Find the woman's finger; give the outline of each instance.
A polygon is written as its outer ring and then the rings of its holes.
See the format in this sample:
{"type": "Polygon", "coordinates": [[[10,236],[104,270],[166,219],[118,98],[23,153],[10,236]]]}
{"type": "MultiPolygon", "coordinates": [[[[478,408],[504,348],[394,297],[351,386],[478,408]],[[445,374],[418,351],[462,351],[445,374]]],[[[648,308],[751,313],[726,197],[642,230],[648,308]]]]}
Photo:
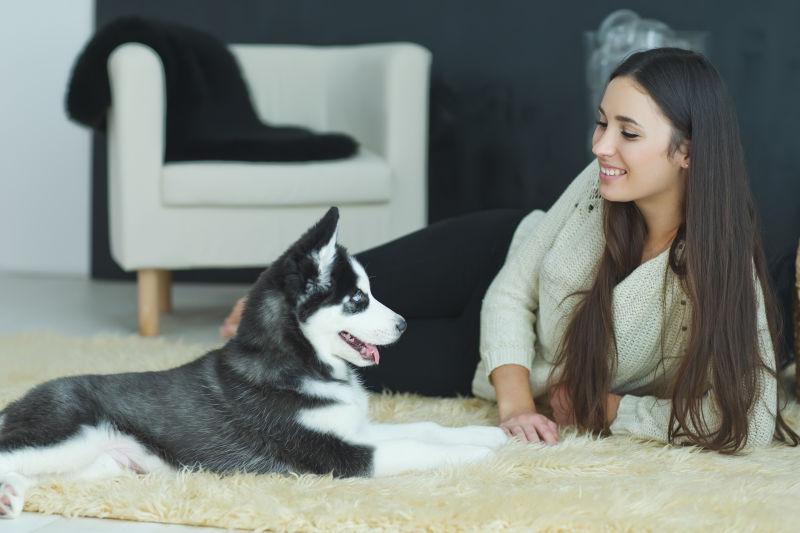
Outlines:
{"type": "Polygon", "coordinates": [[[534,443],[541,442],[539,436],[535,426],[529,425],[523,425],[522,428],[525,434],[528,441],[534,443]]]}
{"type": "Polygon", "coordinates": [[[551,430],[547,424],[542,424],[537,427],[539,434],[544,441],[548,444],[556,444],[557,440],[555,436],[553,431],[551,430]]]}
{"type": "Polygon", "coordinates": [[[512,426],[511,431],[512,435],[517,437],[518,438],[523,442],[528,442],[527,438],[523,430],[520,426],[512,426]]]}
{"type": "Polygon", "coordinates": [[[555,435],[551,430],[548,429],[542,432],[542,437],[545,442],[550,445],[555,445],[558,441],[557,437],[555,435]]]}
{"type": "Polygon", "coordinates": [[[551,431],[555,438],[556,442],[560,441],[560,437],[558,425],[551,421],[550,420],[549,426],[551,431]]]}

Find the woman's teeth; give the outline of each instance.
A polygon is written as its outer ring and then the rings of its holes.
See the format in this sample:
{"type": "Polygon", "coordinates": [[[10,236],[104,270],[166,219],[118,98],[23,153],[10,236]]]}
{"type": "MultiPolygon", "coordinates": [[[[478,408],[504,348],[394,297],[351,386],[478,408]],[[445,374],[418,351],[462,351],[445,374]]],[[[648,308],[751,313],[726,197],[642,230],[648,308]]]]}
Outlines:
{"type": "Polygon", "coordinates": [[[628,173],[626,172],[628,171],[617,169],[608,169],[601,167],[600,171],[604,174],[610,176],[616,176],[620,175],[628,173]]]}

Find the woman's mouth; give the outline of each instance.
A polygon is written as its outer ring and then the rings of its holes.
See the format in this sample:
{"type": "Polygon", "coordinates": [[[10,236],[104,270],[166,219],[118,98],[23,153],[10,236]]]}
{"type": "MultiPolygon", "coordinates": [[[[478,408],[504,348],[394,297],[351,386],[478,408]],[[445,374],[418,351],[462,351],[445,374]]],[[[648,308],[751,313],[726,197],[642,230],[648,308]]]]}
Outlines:
{"type": "Polygon", "coordinates": [[[627,175],[627,171],[619,168],[601,166],[599,174],[600,179],[604,181],[613,181],[618,179],[623,176],[627,175]]]}

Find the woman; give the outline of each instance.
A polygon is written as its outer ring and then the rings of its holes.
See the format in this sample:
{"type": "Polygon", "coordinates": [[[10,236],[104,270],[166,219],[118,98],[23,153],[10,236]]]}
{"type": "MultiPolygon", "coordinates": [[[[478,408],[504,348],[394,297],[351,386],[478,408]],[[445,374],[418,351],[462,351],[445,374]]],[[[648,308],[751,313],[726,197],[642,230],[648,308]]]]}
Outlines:
{"type": "Polygon", "coordinates": [[[488,212],[450,220],[358,255],[373,279],[373,290],[386,304],[410,319],[407,336],[382,358],[389,364],[365,372],[366,384],[372,388],[435,394],[435,383],[446,383],[450,393],[462,392],[477,362],[470,388],[475,395],[497,400],[502,428],[525,441],[555,443],[558,439],[557,425],[574,425],[597,434],[624,434],[671,443],[689,443],[726,453],[768,445],[774,438],[797,445],[800,438],[780,417],[775,351],[780,348],[779,319],[768,278],[734,110],[719,74],[703,55],[684,50],[665,48],[631,54],[612,74],[599,107],[592,149],[597,158],[576,178],[546,214],[535,210],[520,221],[515,212],[488,212]],[[556,422],[537,412],[533,397],[548,399],[556,422]],[[414,338],[414,317],[427,323],[414,338]],[[475,347],[478,315],[480,319],[479,362],[475,347]]]}

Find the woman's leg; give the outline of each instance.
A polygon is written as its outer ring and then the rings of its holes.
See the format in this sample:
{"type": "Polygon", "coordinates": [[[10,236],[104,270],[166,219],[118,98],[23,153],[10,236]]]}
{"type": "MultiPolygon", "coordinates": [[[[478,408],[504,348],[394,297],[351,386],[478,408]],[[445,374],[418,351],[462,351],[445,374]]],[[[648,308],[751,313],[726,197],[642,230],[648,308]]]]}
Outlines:
{"type": "Polygon", "coordinates": [[[478,361],[479,320],[481,303],[486,290],[504,261],[513,233],[525,213],[520,210],[504,210],[477,212],[441,221],[416,232],[356,255],[370,277],[372,292],[377,299],[406,318],[409,327],[397,344],[381,348],[381,365],[359,369],[365,386],[374,391],[387,390],[437,396],[469,395],[472,378],[478,361]]]}

